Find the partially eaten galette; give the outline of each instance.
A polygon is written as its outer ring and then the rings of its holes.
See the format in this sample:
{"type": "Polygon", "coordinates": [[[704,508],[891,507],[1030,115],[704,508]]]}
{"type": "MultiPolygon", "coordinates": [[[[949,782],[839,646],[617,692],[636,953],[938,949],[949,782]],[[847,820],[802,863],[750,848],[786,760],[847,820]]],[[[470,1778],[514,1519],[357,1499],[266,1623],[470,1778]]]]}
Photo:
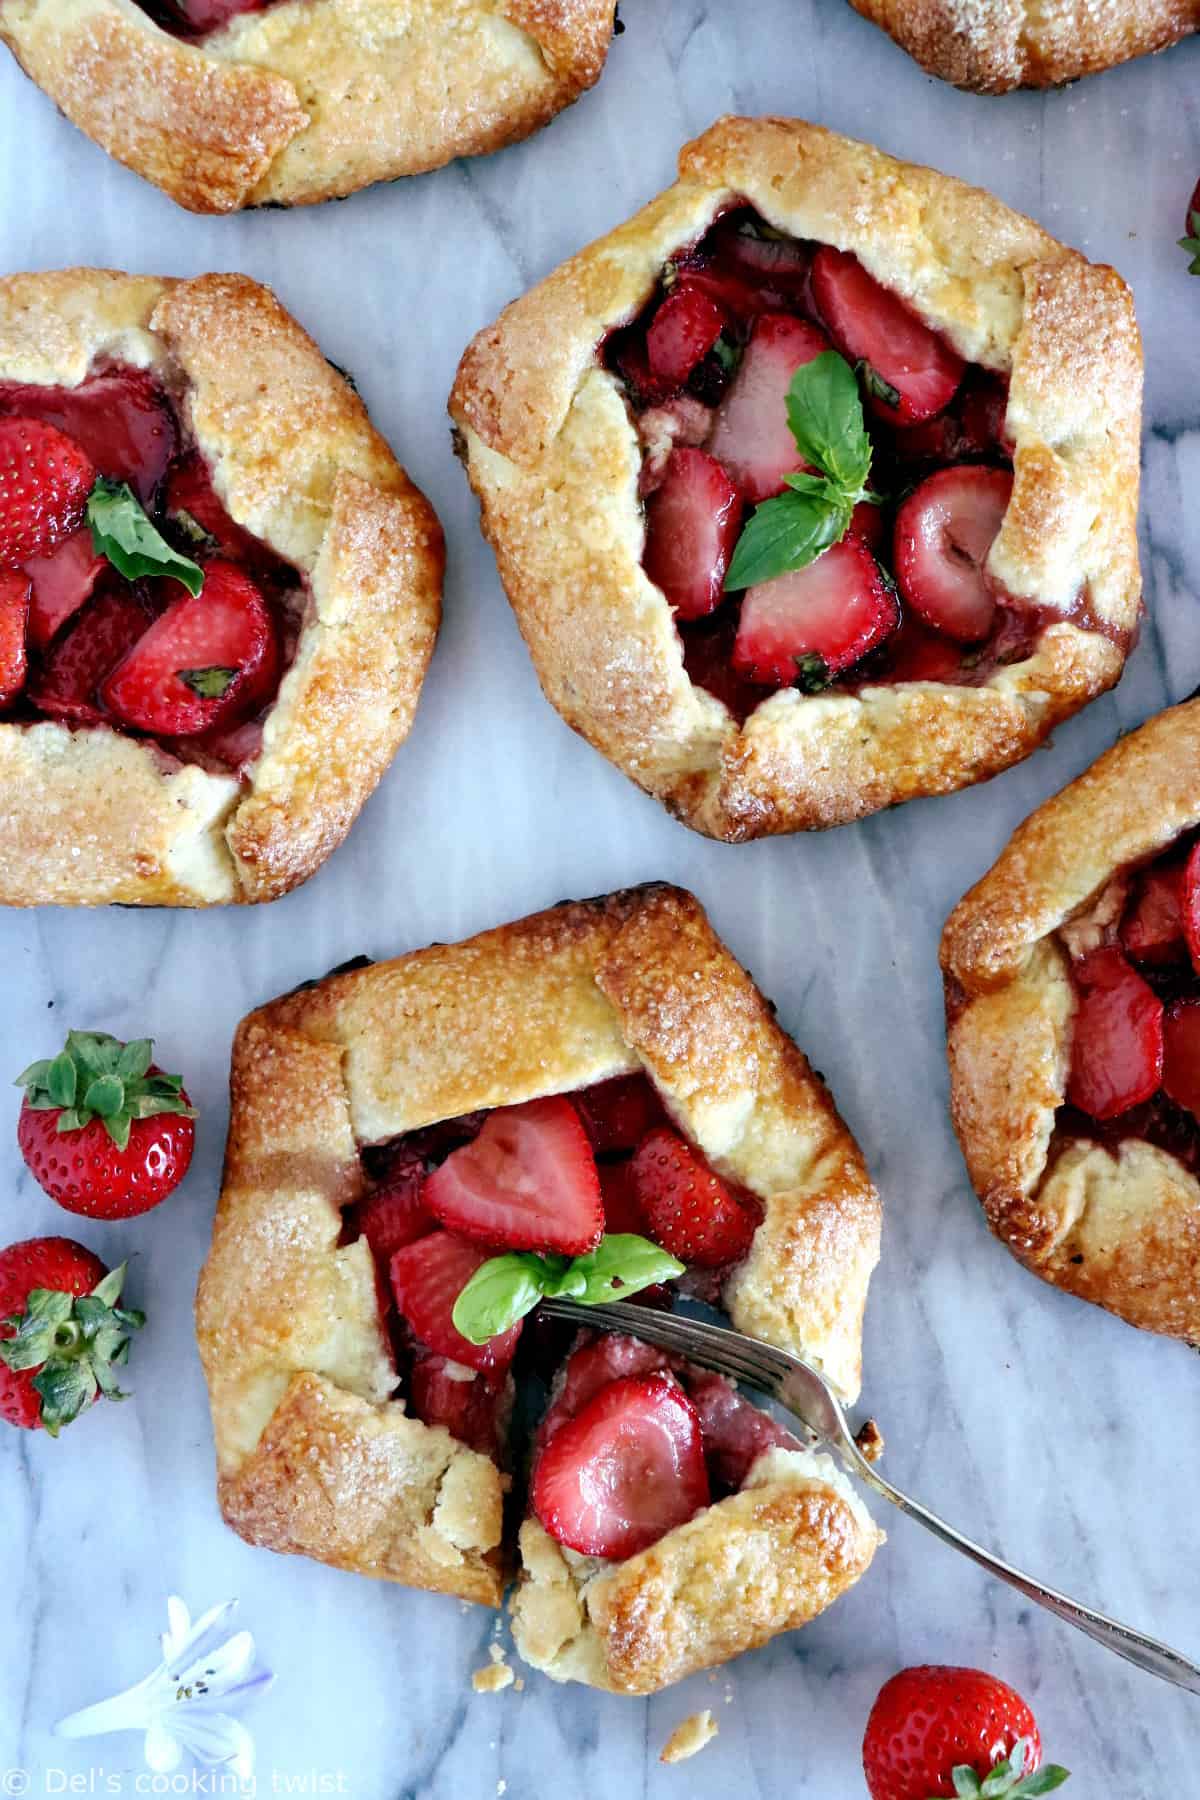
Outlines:
{"type": "Polygon", "coordinates": [[[1136,531],[1141,353],[1129,292],[1114,271],[1095,266],[986,194],[800,121],[725,119],[681,153],[679,182],[630,221],[565,264],[476,337],[461,361],[450,407],[503,580],[548,697],[573,727],[696,830],[727,840],[843,823],[907,798],[959,788],[1009,767],[1120,675],[1140,611],[1136,531]]]}
{"type": "Polygon", "coordinates": [[[235,1039],[230,1135],[222,1194],[197,1304],[199,1342],[210,1390],[223,1515],[249,1542],[497,1605],[513,1565],[503,1515],[523,1505],[513,1634],[524,1656],[553,1675],[633,1693],[650,1691],[808,1621],[863,1574],[881,1537],[844,1476],[718,1377],[681,1365],[635,1340],[552,1325],[535,1310],[544,1293],[669,1305],[678,1290],[725,1307],[737,1326],[814,1360],[848,1399],[858,1393],[862,1312],[879,1241],[879,1203],[857,1150],[823,1086],[687,893],[656,886],[557,908],[465,942],[338,974],[251,1014],[235,1039]]]}
{"type": "Polygon", "coordinates": [[[308,877],[340,842],[408,731],[437,631],[444,555],[439,523],[371,424],[358,394],[267,290],[236,274],[181,281],[73,269],[0,280],[0,825],[5,839],[0,904],[196,904],[273,899],[308,877]]]}
{"type": "Polygon", "coordinates": [[[954,910],[943,937],[954,1124],[990,1226],[1020,1260],[1040,1277],[1145,1328],[1200,1345],[1200,701],[1193,700],[1158,716],[1122,740],[1018,829],[994,866],[954,910]]]}

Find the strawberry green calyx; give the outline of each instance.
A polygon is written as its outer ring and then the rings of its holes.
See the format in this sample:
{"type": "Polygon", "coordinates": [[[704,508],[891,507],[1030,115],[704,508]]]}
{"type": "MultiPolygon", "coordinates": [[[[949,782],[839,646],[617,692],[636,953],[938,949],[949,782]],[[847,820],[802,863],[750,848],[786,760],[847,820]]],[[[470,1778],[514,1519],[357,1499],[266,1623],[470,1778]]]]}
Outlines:
{"type": "Polygon", "coordinates": [[[31,1384],[41,1398],[41,1423],[51,1437],[57,1437],[62,1427],[72,1422],[100,1393],[114,1401],[128,1397],[119,1387],[116,1372],[128,1359],[132,1333],[145,1325],[144,1313],[118,1306],[126,1264],[108,1273],[89,1294],[78,1297],[66,1292],[34,1288],[27,1297],[24,1311],[3,1321],[15,1335],[0,1341],[0,1361],[13,1371],[38,1370],[31,1384]]]}
{"type": "Polygon", "coordinates": [[[1032,1800],[1057,1790],[1069,1778],[1069,1771],[1057,1764],[1048,1764],[1032,1772],[1028,1767],[1033,1750],[1032,1740],[1026,1736],[1017,1741],[1010,1756],[999,1760],[985,1778],[966,1765],[957,1766],[951,1771],[956,1800],[1032,1800]]]}
{"type": "Polygon", "coordinates": [[[63,1050],[53,1059],[36,1062],[23,1071],[14,1084],[26,1089],[26,1106],[35,1111],[60,1110],[57,1129],[61,1134],[81,1130],[97,1118],[120,1151],[128,1146],[131,1121],[169,1112],[195,1118],[196,1114],[182,1095],[182,1077],[151,1069],[153,1040],[135,1040],[126,1044],[106,1033],[70,1031],[63,1050]]]}
{"type": "Polygon", "coordinates": [[[1177,240],[1178,246],[1188,252],[1190,258],[1188,272],[1192,275],[1200,275],[1200,211],[1192,210],[1188,214],[1189,234],[1177,240]]]}

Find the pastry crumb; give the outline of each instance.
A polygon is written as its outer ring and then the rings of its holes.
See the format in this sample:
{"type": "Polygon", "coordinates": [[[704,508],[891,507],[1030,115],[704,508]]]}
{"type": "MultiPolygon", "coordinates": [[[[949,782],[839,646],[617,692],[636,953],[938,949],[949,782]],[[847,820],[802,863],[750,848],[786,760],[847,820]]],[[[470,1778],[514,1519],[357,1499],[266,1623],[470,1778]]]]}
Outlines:
{"type": "Polygon", "coordinates": [[[492,1693],[501,1691],[513,1684],[515,1678],[514,1671],[505,1661],[505,1649],[500,1643],[492,1642],[489,1646],[489,1664],[475,1671],[472,1676],[472,1686],[477,1693],[492,1693]]]}
{"type": "Polygon", "coordinates": [[[665,1764],[672,1764],[688,1759],[704,1749],[709,1742],[718,1735],[718,1727],[710,1709],[705,1709],[684,1719],[672,1732],[660,1754],[660,1761],[665,1764]]]}

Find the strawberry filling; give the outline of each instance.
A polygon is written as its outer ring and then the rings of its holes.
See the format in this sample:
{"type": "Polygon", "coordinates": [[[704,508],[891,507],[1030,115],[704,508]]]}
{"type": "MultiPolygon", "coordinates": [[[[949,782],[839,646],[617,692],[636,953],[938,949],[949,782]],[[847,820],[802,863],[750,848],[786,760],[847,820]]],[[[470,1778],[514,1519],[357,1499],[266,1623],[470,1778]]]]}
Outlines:
{"type": "Polygon", "coordinates": [[[263,715],[273,702],[296,639],[302,579],[265,545],[233,521],[217,496],[205,461],[190,443],[173,401],[152,373],[113,365],[97,370],[74,389],[0,382],[0,707],[6,721],[29,725],[44,717],[78,727],[102,726],[153,738],[174,757],[242,775],[259,752],[263,715]],[[131,490],[118,504],[155,543],[152,552],[128,561],[126,544],[97,532],[91,505],[105,486],[131,490]]]}
{"type": "Polygon", "coordinates": [[[275,0],[137,0],[143,9],[165,31],[189,41],[196,41],[220,29],[240,15],[267,9],[275,0]]]}
{"type": "MultiPolygon", "coordinates": [[[[529,1391],[552,1394],[535,1434],[535,1510],[560,1541],[593,1556],[629,1556],[718,1496],[735,1491],[762,1450],[795,1441],[718,1378],[681,1366],[634,1339],[577,1332],[534,1314],[492,1332],[482,1344],[462,1334],[455,1309],[464,1289],[491,1262],[586,1262],[615,1240],[639,1240],[685,1263],[681,1289],[715,1301],[732,1269],[749,1253],[762,1208],[754,1196],[720,1176],[668,1119],[658,1092],[644,1074],[615,1077],[578,1091],[443,1121],[362,1151],[367,1191],[344,1215],[342,1242],[365,1238],[374,1258],[380,1302],[409,1413],[492,1455],[504,1454],[516,1377],[529,1391]],[[543,1471],[552,1438],[555,1459],[543,1471]]],[[[633,1296],[648,1304],[670,1304],[672,1287],[651,1277],[633,1296]]]]}
{"type": "Polygon", "coordinates": [[[1066,1099],[1056,1119],[1056,1144],[1080,1138],[1097,1140],[1116,1152],[1123,1141],[1139,1139],[1158,1146],[1200,1176],[1200,839],[1192,832],[1143,866],[1124,872],[1111,883],[1112,904],[1099,903],[1097,929],[1085,931],[1082,951],[1074,938],[1064,936],[1076,998],[1066,1099]]]}
{"type": "MultiPolygon", "coordinates": [[[[607,336],[599,355],[625,391],[643,442],[644,570],[671,605],[688,675],[743,722],[771,690],[794,685],[808,692],[920,681],[981,686],[1000,668],[1033,655],[1043,630],[1061,618],[1006,592],[988,565],[1012,492],[1012,445],[1007,435],[1007,382],[1003,374],[966,363],[945,338],[844,250],[783,237],[746,206],[734,206],[673,259],[639,317],[607,336]],[[806,460],[794,431],[788,398],[797,371],[833,350],[856,371],[864,429],[871,449],[869,493],[842,516],[833,546],[815,540],[808,561],[727,585],[740,543],[763,506],[830,472],[806,460]]],[[[1069,617],[1082,628],[1112,635],[1081,598],[1069,617]]]]}

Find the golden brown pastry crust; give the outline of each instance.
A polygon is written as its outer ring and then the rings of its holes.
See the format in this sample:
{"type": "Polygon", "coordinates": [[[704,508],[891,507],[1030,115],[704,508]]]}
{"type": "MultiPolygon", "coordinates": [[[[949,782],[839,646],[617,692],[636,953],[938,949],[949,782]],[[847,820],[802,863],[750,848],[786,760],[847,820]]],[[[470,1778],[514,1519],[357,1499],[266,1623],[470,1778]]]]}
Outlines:
{"type": "Polygon", "coordinates": [[[958,86],[982,93],[1003,93],[1019,87],[1042,88],[1064,83],[1171,45],[1200,28],[1200,0],[850,0],[862,15],[883,28],[930,73],[958,86]]]}
{"type": "Polygon", "coordinates": [[[942,937],[941,958],[946,983],[952,1115],[968,1168],[992,1229],[1033,1273],[1144,1328],[1200,1344],[1200,1184],[1176,1158],[1140,1140],[1125,1139],[1114,1151],[1083,1139],[1051,1144],[1056,1110],[1063,1104],[1070,1065],[1074,994],[1058,933],[1095,907],[1115,875],[1148,859],[1200,822],[1200,700],[1164,712],[1128,736],[1019,827],[993,867],[953,910],[942,937]]]}
{"type": "MultiPolygon", "coordinates": [[[[504,1568],[499,1553],[502,1478],[490,1460],[405,1416],[379,1321],[369,1249],[363,1240],[339,1247],[342,1208],[365,1192],[358,1147],[464,1112],[570,1090],[644,1068],[674,1115],[714,1164],[758,1193],[767,1214],[753,1252],[726,1295],[734,1319],[820,1363],[848,1399],[858,1392],[862,1309],[879,1242],[879,1206],[858,1151],[821,1083],[688,893],[651,886],[550,910],[453,946],[438,946],[324,981],[269,1004],[242,1022],[233,1047],[230,1136],[213,1240],[197,1297],[197,1329],[214,1418],[221,1506],[229,1523],[251,1541],[397,1580],[498,1603],[504,1568]]],[[[762,1599],[749,1643],[798,1621],[796,1588],[782,1583],[776,1616],[762,1599]]],[[[825,1523],[807,1508],[784,1510],[769,1530],[802,1538],[825,1523]]],[[[612,1598],[613,1635],[637,1636],[617,1597],[612,1598]]],[[[643,1654],[682,1670],[683,1649],[649,1648],[643,1654]]],[[[739,1511],[712,1510],[736,1531],[739,1511]]],[[[843,1554],[831,1538],[830,1567],[843,1554]]]]}
{"type": "Polygon", "coordinates": [[[27,72],[71,120],[109,153],[194,212],[224,212],[250,205],[307,203],[347,194],[370,183],[436,168],[458,156],[487,153],[537,131],[599,78],[613,33],[615,0],[289,0],[236,18],[198,43],[184,43],[161,30],[133,0],[8,0],[0,13],[0,33],[27,72]]]}
{"type": "Polygon", "coordinates": [[[231,515],[301,573],[309,589],[297,651],[265,726],[263,748],[245,783],[175,761],[150,744],[101,728],[72,731],[56,723],[0,724],[0,826],[7,848],[0,877],[0,903],[14,905],[127,903],[192,905],[274,899],[311,875],[343,838],[410,728],[438,626],[444,550],[437,518],[372,426],[360,399],[269,291],[239,274],[176,281],[93,270],[70,270],[0,279],[0,379],[77,386],[102,357],[156,370],[212,468],[214,484],[231,515]]]}
{"type": "Polygon", "coordinates": [[[570,260],[475,337],[461,361],[450,404],[500,572],[547,696],[571,726],[692,827],[726,841],[842,823],[915,796],[948,791],[988,777],[1029,754],[1061,720],[1118,680],[1141,603],[1136,538],[1141,350],[1129,292],[1114,271],[1093,265],[985,193],[800,121],[724,119],[681,153],[679,181],[626,224],[570,260]],[[1002,668],[978,689],[924,682],[807,697],[790,688],[765,699],[741,729],[720,701],[688,681],[670,606],[641,568],[645,521],[637,492],[643,451],[618,382],[598,365],[595,347],[610,329],[637,314],[671,255],[700,236],[720,209],[741,196],[777,229],[846,248],[941,330],[967,358],[1011,375],[1007,429],[1016,446],[1014,495],[989,561],[995,577],[1052,618],[1027,661],[1002,668]],[[1101,630],[1082,630],[1068,615],[1081,592],[1101,630]]]}

